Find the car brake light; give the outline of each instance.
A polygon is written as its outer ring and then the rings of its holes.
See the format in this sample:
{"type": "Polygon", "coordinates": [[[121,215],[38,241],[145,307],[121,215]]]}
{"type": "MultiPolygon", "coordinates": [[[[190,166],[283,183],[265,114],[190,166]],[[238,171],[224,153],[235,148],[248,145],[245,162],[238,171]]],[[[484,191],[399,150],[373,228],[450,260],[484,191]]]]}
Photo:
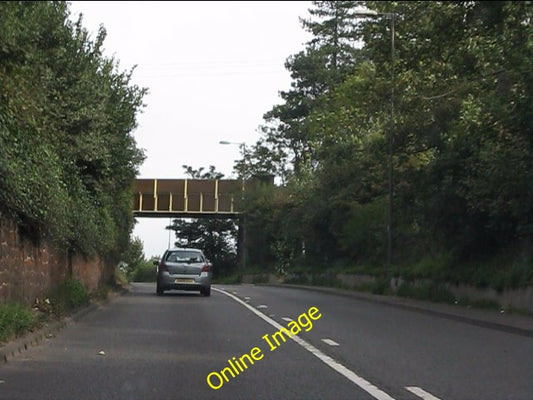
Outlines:
{"type": "Polygon", "coordinates": [[[203,267],[202,270],[202,272],[209,272],[209,264],[206,263],[203,267]]]}
{"type": "Polygon", "coordinates": [[[160,263],[159,266],[159,270],[162,272],[169,272],[168,267],[165,263],[160,263]]]}

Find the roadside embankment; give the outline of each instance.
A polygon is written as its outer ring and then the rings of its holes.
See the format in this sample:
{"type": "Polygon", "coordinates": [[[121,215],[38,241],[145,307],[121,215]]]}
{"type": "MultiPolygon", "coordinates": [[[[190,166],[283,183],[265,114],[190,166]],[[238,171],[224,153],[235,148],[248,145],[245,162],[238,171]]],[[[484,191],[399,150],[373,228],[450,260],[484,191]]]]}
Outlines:
{"type": "Polygon", "coordinates": [[[445,282],[437,283],[430,280],[405,280],[401,278],[392,278],[389,283],[381,278],[369,275],[349,274],[343,273],[315,275],[308,274],[286,275],[280,276],[272,273],[268,274],[247,274],[242,276],[242,283],[293,284],[338,288],[356,291],[387,295],[461,305],[477,308],[490,308],[507,311],[533,314],[533,285],[520,288],[510,288],[499,291],[492,288],[481,288],[465,284],[454,284],[445,282]]]}

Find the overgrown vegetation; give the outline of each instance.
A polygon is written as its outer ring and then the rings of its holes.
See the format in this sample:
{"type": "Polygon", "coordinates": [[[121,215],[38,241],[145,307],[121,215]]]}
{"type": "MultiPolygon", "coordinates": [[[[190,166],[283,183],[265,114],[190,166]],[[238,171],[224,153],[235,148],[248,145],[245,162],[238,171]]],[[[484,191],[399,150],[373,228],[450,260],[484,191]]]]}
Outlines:
{"type": "Polygon", "coordinates": [[[70,279],[63,282],[44,297],[36,300],[32,307],[18,303],[11,303],[0,305],[0,342],[6,342],[40,327],[45,323],[65,317],[70,315],[93,302],[105,301],[112,292],[120,292],[128,282],[121,278],[122,272],[117,270],[115,281],[101,286],[96,290],[89,294],[85,288],[79,281],[70,279]]]}
{"type": "Polygon", "coordinates": [[[68,252],[102,256],[116,263],[127,248],[133,224],[131,209],[132,185],[143,156],[131,134],[136,125],[136,116],[142,107],[142,99],[146,90],[131,84],[131,71],[121,72],[115,59],[106,58],[102,53],[106,32],[102,26],[93,41],[83,25],[81,15],[75,24],[69,21],[68,2],[0,2],[0,213],[17,222],[24,236],[36,242],[45,240],[68,252]]]}
{"type": "Polygon", "coordinates": [[[63,282],[49,294],[49,298],[50,310],[55,316],[60,317],[67,315],[73,311],[89,304],[90,297],[87,291],[79,281],[70,279],[63,282]]]}
{"type": "MultiPolygon", "coordinates": [[[[247,224],[249,264],[288,273],[301,268],[325,270],[343,265],[349,268],[361,265],[397,276],[466,283],[497,288],[518,287],[533,283],[533,73],[533,8],[531,2],[407,2],[315,1],[302,26],[314,35],[302,51],[287,58],[286,66],[292,77],[291,90],[281,92],[283,102],[266,113],[262,137],[234,167],[242,176],[245,165],[249,174],[273,174],[282,185],[260,190],[247,198],[247,224]],[[393,165],[393,266],[387,267],[388,158],[391,150],[393,165]],[[362,7],[385,13],[369,19],[355,15],[362,7]],[[391,63],[391,12],[395,17],[395,54],[391,63]]],[[[446,296],[438,291],[429,297],[446,296]]]]}
{"type": "MultiPolygon", "coordinates": [[[[93,40],[84,26],[81,15],[75,23],[71,22],[68,3],[60,1],[24,2],[0,2],[0,215],[16,222],[23,237],[37,244],[44,242],[54,245],[59,252],[70,255],[98,256],[108,264],[116,264],[133,245],[130,240],[134,219],[131,211],[132,187],[139,166],[144,158],[143,152],[137,148],[132,133],[136,126],[136,117],[143,107],[142,99],[147,90],[131,84],[132,71],[120,71],[116,60],[103,56],[103,48],[106,32],[102,26],[93,40]]],[[[41,313],[34,314],[30,308],[17,304],[8,304],[0,307],[0,341],[7,340],[32,328],[40,323],[39,317],[59,318],[89,303],[89,294],[80,282],[68,278],[36,304],[41,313]]],[[[106,298],[109,287],[102,287],[92,296],[106,298]]]]}
{"type": "Polygon", "coordinates": [[[156,282],[156,270],[154,264],[148,261],[146,261],[138,266],[135,270],[131,278],[132,282],[156,282]]]}
{"type": "Polygon", "coordinates": [[[428,300],[436,302],[442,302],[451,303],[455,302],[455,298],[451,292],[447,289],[440,285],[436,284],[428,284],[416,286],[408,283],[403,283],[397,290],[396,294],[401,297],[405,297],[417,299],[428,300]]]}
{"type": "Polygon", "coordinates": [[[142,242],[139,237],[135,237],[131,241],[127,251],[123,253],[122,261],[117,268],[117,272],[124,282],[154,282],[156,277],[155,271],[155,267],[152,260],[146,260],[144,252],[142,242]]]}
{"type": "Polygon", "coordinates": [[[0,305],[0,342],[5,342],[12,338],[20,335],[34,327],[36,323],[30,308],[21,304],[11,303],[12,304],[0,305]]]}

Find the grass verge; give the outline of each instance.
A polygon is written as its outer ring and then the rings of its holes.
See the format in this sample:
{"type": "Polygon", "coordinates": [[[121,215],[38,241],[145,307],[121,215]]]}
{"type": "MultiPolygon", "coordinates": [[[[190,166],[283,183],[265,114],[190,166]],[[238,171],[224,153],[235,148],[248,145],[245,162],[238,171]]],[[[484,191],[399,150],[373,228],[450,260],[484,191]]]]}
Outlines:
{"type": "Polygon", "coordinates": [[[117,270],[115,277],[114,282],[102,286],[89,294],[83,285],[78,280],[68,280],[63,282],[57,287],[46,297],[42,299],[38,299],[32,307],[18,303],[9,303],[0,305],[0,343],[4,343],[16,338],[41,327],[46,323],[69,315],[77,310],[90,304],[91,301],[102,301],[108,299],[110,293],[117,293],[123,291],[128,283],[126,277],[117,270]]]}
{"type": "Polygon", "coordinates": [[[17,303],[11,303],[0,306],[0,342],[5,342],[11,339],[11,338],[19,336],[32,329],[38,324],[38,320],[32,312],[31,308],[17,303]]]}

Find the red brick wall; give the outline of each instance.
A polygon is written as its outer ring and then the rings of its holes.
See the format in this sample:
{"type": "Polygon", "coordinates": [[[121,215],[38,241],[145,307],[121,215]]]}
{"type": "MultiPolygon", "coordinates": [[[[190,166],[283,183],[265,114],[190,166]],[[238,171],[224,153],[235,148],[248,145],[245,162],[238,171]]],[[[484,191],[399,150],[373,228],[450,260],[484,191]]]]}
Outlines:
{"type": "Polygon", "coordinates": [[[81,281],[90,293],[99,287],[101,283],[105,281],[108,277],[106,266],[102,260],[97,258],[89,259],[79,256],[74,256],[72,262],[72,278],[81,281]]]}
{"type": "MultiPolygon", "coordinates": [[[[58,252],[51,246],[44,244],[37,246],[28,241],[21,238],[18,232],[17,226],[13,222],[0,218],[0,303],[15,301],[33,305],[35,299],[44,297],[61,282],[69,277],[69,265],[67,253],[58,252]]],[[[89,291],[93,291],[103,282],[110,279],[114,268],[107,267],[101,259],[87,259],[81,256],[75,255],[72,259],[72,278],[79,280],[89,291]]]]}

